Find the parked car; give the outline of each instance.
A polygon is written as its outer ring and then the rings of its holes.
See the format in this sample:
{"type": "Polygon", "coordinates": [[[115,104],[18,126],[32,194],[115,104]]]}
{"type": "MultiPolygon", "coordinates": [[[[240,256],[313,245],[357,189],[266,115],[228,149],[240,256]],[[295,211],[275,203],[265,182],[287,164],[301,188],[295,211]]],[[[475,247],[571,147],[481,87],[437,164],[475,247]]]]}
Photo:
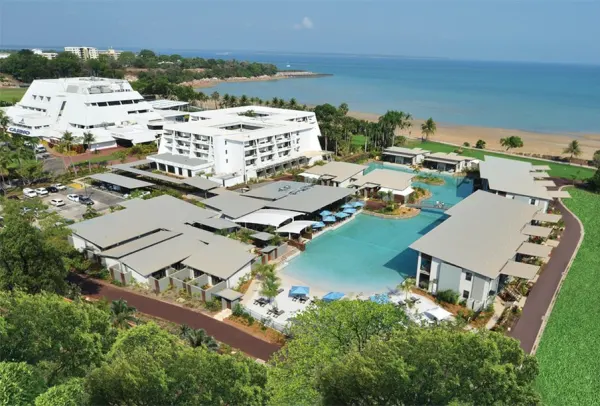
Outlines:
{"type": "Polygon", "coordinates": [[[50,186],[45,189],[47,189],[49,193],[57,193],[58,191],[58,189],[57,188],[53,186],[50,186]]]}
{"type": "Polygon", "coordinates": [[[65,186],[60,183],[55,184],[51,185],[58,190],[60,191],[61,190],[65,190],[67,189],[66,186],[65,186]]]}
{"type": "Polygon", "coordinates": [[[24,188],[23,191],[24,196],[31,198],[36,197],[37,195],[36,191],[32,189],[28,188],[24,188]]]}
{"type": "Polygon", "coordinates": [[[67,198],[70,200],[74,202],[79,202],[79,195],[75,194],[69,194],[68,193],[67,198]]]}
{"type": "Polygon", "coordinates": [[[39,188],[35,189],[35,191],[37,194],[41,196],[48,195],[48,190],[45,188],[39,188]]]}
{"type": "Polygon", "coordinates": [[[46,153],[47,152],[46,148],[42,145],[37,145],[35,148],[35,153],[38,154],[46,153]]]}
{"type": "Polygon", "coordinates": [[[81,195],[79,195],[79,199],[78,202],[82,204],[87,205],[89,206],[94,204],[94,200],[93,202],[92,199],[87,196],[81,195]]]}
{"type": "Polygon", "coordinates": [[[50,204],[57,207],[64,206],[65,204],[64,200],[55,198],[50,201],[50,204]]]}

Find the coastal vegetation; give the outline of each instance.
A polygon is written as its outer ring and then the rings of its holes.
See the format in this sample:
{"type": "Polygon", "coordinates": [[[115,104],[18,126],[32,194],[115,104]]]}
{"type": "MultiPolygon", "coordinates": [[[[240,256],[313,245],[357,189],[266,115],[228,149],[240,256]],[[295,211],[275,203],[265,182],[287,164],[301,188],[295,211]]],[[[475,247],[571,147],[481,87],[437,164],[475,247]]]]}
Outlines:
{"type": "Polygon", "coordinates": [[[500,139],[500,145],[506,148],[506,151],[516,148],[522,148],[524,144],[521,138],[517,136],[512,136],[500,139]]]}
{"type": "Polygon", "coordinates": [[[540,374],[536,382],[544,403],[549,405],[568,404],[590,405],[597,403],[598,397],[597,389],[600,385],[600,376],[597,372],[598,368],[597,353],[597,338],[600,334],[600,324],[596,322],[598,305],[597,272],[600,267],[600,260],[598,256],[600,249],[600,218],[597,211],[600,206],[600,195],[581,189],[569,188],[572,199],[565,199],[564,203],[580,220],[584,226],[585,236],[580,248],[563,284],[549,319],[536,354],[540,364],[540,374]]]}
{"type": "Polygon", "coordinates": [[[569,160],[570,161],[572,161],[573,157],[577,157],[581,155],[582,151],[579,142],[576,140],[572,140],[564,150],[563,152],[570,155],[569,160]]]}

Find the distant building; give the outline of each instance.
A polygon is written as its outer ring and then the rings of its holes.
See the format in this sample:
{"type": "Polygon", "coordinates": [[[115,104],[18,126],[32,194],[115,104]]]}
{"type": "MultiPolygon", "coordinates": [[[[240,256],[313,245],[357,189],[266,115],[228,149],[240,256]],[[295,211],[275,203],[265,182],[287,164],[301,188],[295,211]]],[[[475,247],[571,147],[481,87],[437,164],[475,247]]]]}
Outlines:
{"type": "Polygon", "coordinates": [[[9,57],[11,55],[8,53],[0,53],[0,59],[5,59],[9,57]]]}
{"type": "Polygon", "coordinates": [[[51,60],[57,57],[58,55],[58,53],[52,52],[44,52],[40,49],[31,49],[31,50],[34,54],[42,56],[46,58],[47,59],[51,60]]]}
{"type": "Polygon", "coordinates": [[[98,55],[105,55],[113,58],[116,59],[120,56],[123,51],[117,50],[115,50],[111,48],[110,48],[106,50],[98,50],[98,55]]]}
{"type": "Polygon", "coordinates": [[[241,183],[248,179],[269,176],[286,169],[312,164],[324,158],[328,153],[322,150],[319,141],[320,131],[314,112],[281,109],[258,106],[247,106],[226,109],[189,113],[189,122],[181,123],[165,120],[165,130],[160,143],[159,154],[147,157],[156,164],[157,169],[185,177],[192,177],[201,172],[210,175],[210,179],[220,183],[225,182],[225,186],[241,183]]]}
{"type": "Polygon", "coordinates": [[[7,114],[10,120],[8,132],[25,136],[41,138],[50,141],[60,141],[64,132],[69,131],[76,137],[82,137],[86,131],[94,134],[96,141],[92,146],[92,150],[114,147],[118,141],[126,145],[154,142],[159,138],[163,128],[164,119],[152,107],[126,80],[89,77],[81,78],[50,79],[34,80],[19,103],[7,109],[7,114]]]}
{"type": "Polygon", "coordinates": [[[81,59],[85,60],[92,59],[97,59],[99,55],[99,51],[93,47],[64,47],[64,51],[72,53],[76,55],[81,59]]]}

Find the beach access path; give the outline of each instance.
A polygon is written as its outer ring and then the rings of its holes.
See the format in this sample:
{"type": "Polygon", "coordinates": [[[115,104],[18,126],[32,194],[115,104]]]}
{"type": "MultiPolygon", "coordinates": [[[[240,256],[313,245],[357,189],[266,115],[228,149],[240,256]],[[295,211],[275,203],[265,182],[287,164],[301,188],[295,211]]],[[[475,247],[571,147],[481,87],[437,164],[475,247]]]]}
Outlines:
{"type": "Polygon", "coordinates": [[[217,340],[243,352],[252,357],[266,361],[270,358],[272,354],[279,350],[279,346],[262,340],[232,326],[201,313],[127,290],[103,281],[93,279],[73,273],[68,276],[70,281],[80,286],[83,295],[93,298],[105,298],[109,300],[115,300],[124,299],[130,305],[136,308],[140,312],[155,317],[161,318],[177,324],[186,324],[194,329],[202,328],[217,340]]]}
{"type": "MultiPolygon", "coordinates": [[[[549,261],[530,292],[525,304],[522,314],[517,323],[510,333],[510,336],[520,341],[520,345],[525,352],[534,354],[536,350],[551,309],[559,288],[578,249],[583,230],[580,222],[564,205],[559,199],[556,204],[561,213],[565,225],[565,229],[561,237],[559,245],[553,250],[549,261]]],[[[564,179],[552,178],[559,187],[568,184],[564,179]]]]}

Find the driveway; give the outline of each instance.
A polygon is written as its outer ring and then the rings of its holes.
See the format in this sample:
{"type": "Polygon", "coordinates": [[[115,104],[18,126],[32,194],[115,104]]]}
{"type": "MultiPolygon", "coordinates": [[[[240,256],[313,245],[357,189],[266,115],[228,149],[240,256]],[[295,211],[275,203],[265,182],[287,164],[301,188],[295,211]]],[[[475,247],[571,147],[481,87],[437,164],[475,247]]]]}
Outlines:
{"type": "MultiPolygon", "coordinates": [[[[555,205],[561,212],[565,225],[565,229],[561,237],[559,245],[553,250],[549,261],[530,292],[526,302],[521,316],[510,334],[514,338],[518,339],[523,350],[528,353],[536,352],[537,338],[543,328],[545,319],[550,316],[548,312],[556,292],[559,287],[564,272],[566,272],[572,257],[577,250],[582,230],[577,218],[568,211],[559,199],[555,205]]],[[[559,181],[555,182],[560,186],[559,181]]]]}
{"type": "Polygon", "coordinates": [[[124,299],[130,305],[135,307],[139,312],[164,319],[179,324],[186,324],[193,328],[202,328],[215,339],[258,359],[267,361],[280,347],[262,340],[232,326],[200,313],[147,296],[135,293],[115,286],[103,281],[98,281],[71,273],[68,279],[80,286],[84,295],[94,298],[104,297],[110,300],[124,299]]]}

